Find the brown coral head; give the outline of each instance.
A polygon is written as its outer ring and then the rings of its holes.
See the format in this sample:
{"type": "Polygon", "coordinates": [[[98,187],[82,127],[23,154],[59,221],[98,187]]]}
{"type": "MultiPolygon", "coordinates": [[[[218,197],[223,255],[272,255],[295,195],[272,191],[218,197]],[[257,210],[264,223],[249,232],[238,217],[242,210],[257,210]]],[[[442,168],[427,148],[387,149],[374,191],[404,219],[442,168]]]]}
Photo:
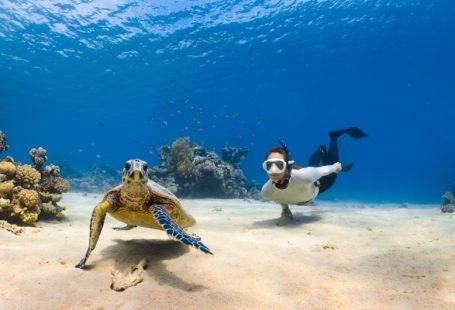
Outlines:
{"type": "Polygon", "coordinates": [[[30,165],[25,165],[17,167],[16,172],[16,178],[20,184],[21,184],[25,187],[30,187],[35,184],[39,183],[39,182],[41,178],[41,174],[34,168],[30,165]]]}
{"type": "Polygon", "coordinates": [[[24,189],[17,195],[18,200],[19,200],[22,205],[28,208],[33,208],[37,206],[39,202],[39,196],[37,191],[24,189]]]}
{"type": "Polygon", "coordinates": [[[2,174],[6,175],[11,178],[16,174],[16,169],[15,165],[11,162],[7,161],[1,161],[0,164],[0,174],[2,174]]]}
{"type": "Polygon", "coordinates": [[[51,164],[44,169],[45,173],[46,174],[52,176],[59,177],[60,175],[60,170],[59,166],[58,166],[51,164]]]}
{"type": "Polygon", "coordinates": [[[54,188],[57,193],[61,193],[66,192],[69,190],[69,182],[66,180],[62,178],[57,178],[54,185],[54,188]]]}
{"type": "Polygon", "coordinates": [[[5,198],[9,197],[12,192],[14,187],[14,183],[11,181],[7,181],[9,182],[4,182],[0,183],[0,196],[1,198],[5,198]]]}
{"type": "Polygon", "coordinates": [[[38,166],[42,166],[47,160],[47,152],[44,148],[40,147],[36,148],[32,148],[29,152],[30,157],[34,164],[38,166]]]}

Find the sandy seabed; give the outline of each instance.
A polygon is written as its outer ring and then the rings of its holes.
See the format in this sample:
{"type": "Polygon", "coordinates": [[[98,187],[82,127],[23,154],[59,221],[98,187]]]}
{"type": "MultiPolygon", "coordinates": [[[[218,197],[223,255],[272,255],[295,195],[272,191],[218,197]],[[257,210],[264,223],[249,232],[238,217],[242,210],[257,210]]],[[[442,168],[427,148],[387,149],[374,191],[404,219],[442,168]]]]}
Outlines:
{"type": "Polygon", "coordinates": [[[64,194],[61,205],[66,206],[67,219],[61,222],[40,222],[34,227],[27,227],[22,234],[16,235],[4,229],[0,230],[0,263],[1,267],[0,294],[0,309],[451,309],[455,309],[455,216],[440,213],[439,207],[435,205],[427,208],[411,205],[407,208],[391,205],[318,202],[317,206],[293,206],[294,223],[284,226],[275,225],[280,213],[280,207],[271,203],[240,200],[183,200],[183,205],[199,222],[192,229],[213,252],[213,257],[169,239],[163,231],[141,228],[125,231],[114,231],[110,227],[123,226],[108,215],[102,234],[85,270],[75,269],[74,265],[83,257],[87,246],[91,211],[102,195],[64,194]],[[141,283],[120,292],[111,289],[112,272],[126,272],[143,260],[148,262],[141,283]]]}

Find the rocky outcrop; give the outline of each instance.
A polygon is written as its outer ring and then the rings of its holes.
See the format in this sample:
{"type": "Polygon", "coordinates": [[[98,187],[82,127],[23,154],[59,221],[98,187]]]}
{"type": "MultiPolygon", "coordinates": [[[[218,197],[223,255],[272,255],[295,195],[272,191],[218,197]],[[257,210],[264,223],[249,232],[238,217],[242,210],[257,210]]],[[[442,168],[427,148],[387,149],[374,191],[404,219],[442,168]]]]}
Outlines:
{"type": "Polygon", "coordinates": [[[159,148],[159,154],[160,164],[150,169],[149,174],[150,178],[166,187],[180,197],[199,198],[255,198],[259,195],[258,185],[249,183],[238,165],[246,156],[249,151],[242,149],[224,147],[222,151],[224,159],[219,157],[215,152],[209,151],[200,145],[192,144],[188,137],[176,139],[172,145],[164,145],[159,148]]]}
{"type": "Polygon", "coordinates": [[[9,147],[6,143],[6,136],[1,130],[0,133],[0,153],[4,152],[2,151],[7,151],[9,147]]]}
{"type": "MultiPolygon", "coordinates": [[[[119,171],[107,166],[93,166],[90,168],[80,176],[71,178],[69,180],[71,186],[71,190],[76,192],[93,193],[103,193],[112,188],[120,184],[121,180],[121,171],[119,171]]],[[[66,171],[71,168],[65,167],[66,171]]]]}
{"type": "Polygon", "coordinates": [[[452,186],[452,192],[447,192],[442,195],[442,199],[441,212],[446,213],[453,213],[455,210],[455,181],[452,186]]]}

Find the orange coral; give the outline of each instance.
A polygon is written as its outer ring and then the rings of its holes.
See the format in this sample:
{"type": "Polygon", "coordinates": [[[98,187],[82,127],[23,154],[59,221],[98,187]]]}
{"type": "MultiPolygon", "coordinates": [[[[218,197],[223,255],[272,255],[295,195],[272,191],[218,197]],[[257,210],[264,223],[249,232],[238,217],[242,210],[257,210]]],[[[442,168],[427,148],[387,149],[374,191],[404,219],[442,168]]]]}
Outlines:
{"type": "Polygon", "coordinates": [[[66,180],[62,178],[58,178],[55,182],[54,187],[55,191],[59,193],[67,192],[69,188],[69,182],[66,180]]]}
{"type": "Polygon", "coordinates": [[[23,165],[25,166],[21,166],[17,167],[16,172],[16,177],[19,182],[25,187],[29,187],[40,182],[41,176],[39,172],[30,165],[23,165]]]}
{"type": "Polygon", "coordinates": [[[39,197],[38,193],[34,190],[29,190],[25,189],[21,191],[17,195],[18,200],[20,201],[22,205],[28,208],[33,208],[38,205],[39,201],[39,197]]]}

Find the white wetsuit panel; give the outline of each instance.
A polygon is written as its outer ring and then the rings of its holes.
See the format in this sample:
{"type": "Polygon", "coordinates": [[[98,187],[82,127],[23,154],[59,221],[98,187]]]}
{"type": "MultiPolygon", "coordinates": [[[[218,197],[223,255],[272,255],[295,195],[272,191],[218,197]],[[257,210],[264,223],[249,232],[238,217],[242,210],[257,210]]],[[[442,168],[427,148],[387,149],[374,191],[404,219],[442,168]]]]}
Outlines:
{"type": "Polygon", "coordinates": [[[262,195],[265,199],[274,201],[281,204],[297,204],[307,202],[312,200],[319,194],[319,188],[313,183],[322,177],[336,172],[335,164],[330,165],[319,167],[308,167],[297,170],[293,169],[291,172],[291,176],[287,188],[283,189],[277,188],[270,179],[264,185],[261,192],[262,195]]]}

